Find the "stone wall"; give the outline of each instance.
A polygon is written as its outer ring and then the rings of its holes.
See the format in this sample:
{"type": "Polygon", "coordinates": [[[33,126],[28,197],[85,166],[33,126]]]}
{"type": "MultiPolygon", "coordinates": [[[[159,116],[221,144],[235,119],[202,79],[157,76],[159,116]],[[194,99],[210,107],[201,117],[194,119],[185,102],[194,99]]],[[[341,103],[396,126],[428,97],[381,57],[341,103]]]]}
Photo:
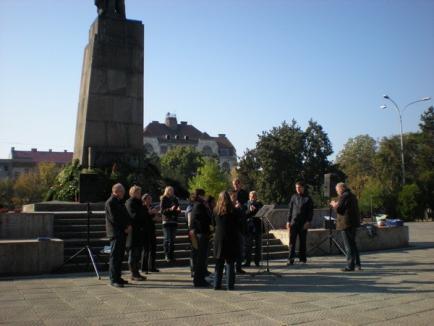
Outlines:
{"type": "Polygon", "coordinates": [[[0,239],[34,239],[38,237],[53,237],[53,231],[54,215],[49,213],[5,213],[0,215],[0,239]]]}
{"type": "Polygon", "coordinates": [[[48,240],[0,240],[0,275],[24,275],[48,273],[62,265],[64,258],[64,250],[63,241],[59,239],[52,239],[48,240]]]}
{"type": "MultiPolygon", "coordinates": [[[[275,229],[282,229],[286,227],[287,218],[289,209],[285,208],[277,208],[272,210],[268,216],[267,216],[275,229]]],[[[322,209],[314,209],[314,214],[313,219],[311,223],[311,228],[322,228],[324,225],[324,216],[330,215],[330,211],[327,207],[322,209]]],[[[332,212],[332,216],[336,216],[334,212],[332,212]]]]}
{"type": "MultiPolygon", "coordinates": [[[[358,229],[356,241],[360,251],[370,251],[409,247],[409,230],[407,226],[402,227],[384,228],[376,228],[376,234],[374,237],[370,237],[365,227],[361,227],[358,229]]],[[[334,244],[331,251],[328,238],[329,230],[323,229],[311,229],[308,231],[307,242],[307,251],[308,255],[317,256],[331,253],[334,254],[340,253],[339,252],[334,244]]],[[[271,230],[270,232],[285,245],[289,246],[289,232],[286,230],[271,230]]],[[[332,233],[339,243],[343,246],[341,235],[334,229],[332,233]]]]}

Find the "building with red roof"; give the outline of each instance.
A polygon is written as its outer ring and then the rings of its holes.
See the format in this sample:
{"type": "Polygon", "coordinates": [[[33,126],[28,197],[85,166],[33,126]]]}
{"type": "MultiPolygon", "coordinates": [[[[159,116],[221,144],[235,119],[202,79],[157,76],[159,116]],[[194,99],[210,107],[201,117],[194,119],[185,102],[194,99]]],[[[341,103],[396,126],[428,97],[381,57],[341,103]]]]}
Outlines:
{"type": "Polygon", "coordinates": [[[164,124],[154,120],[144,128],[144,146],[147,153],[154,153],[161,157],[170,149],[177,146],[191,146],[195,148],[206,156],[214,156],[218,157],[222,167],[228,170],[237,164],[236,150],[225,134],[220,134],[215,138],[206,133],[201,131],[194,126],[189,124],[185,120],[178,123],[176,115],[167,113],[164,124]]]}
{"type": "Polygon", "coordinates": [[[23,173],[27,173],[36,168],[38,164],[43,162],[52,163],[62,166],[66,165],[72,161],[73,153],[65,150],[60,152],[52,151],[51,149],[47,151],[39,151],[35,148],[33,148],[29,151],[19,150],[15,150],[15,147],[11,147],[10,159],[0,159],[0,179],[6,179],[4,178],[14,179],[23,173]]]}

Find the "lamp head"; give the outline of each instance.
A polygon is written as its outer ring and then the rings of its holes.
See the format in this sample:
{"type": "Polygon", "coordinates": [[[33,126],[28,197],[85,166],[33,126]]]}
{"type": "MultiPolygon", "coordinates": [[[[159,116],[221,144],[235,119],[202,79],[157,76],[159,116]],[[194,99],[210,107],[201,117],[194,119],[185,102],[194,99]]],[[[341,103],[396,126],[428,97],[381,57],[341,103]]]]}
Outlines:
{"type": "Polygon", "coordinates": [[[385,109],[388,107],[385,105],[381,105],[380,107],[381,109],[385,109]]]}
{"type": "Polygon", "coordinates": [[[384,96],[383,94],[383,98],[388,99],[389,99],[389,97],[386,93],[384,96]]]}
{"type": "Polygon", "coordinates": [[[425,97],[421,99],[424,101],[432,100],[431,99],[431,97],[425,97]]]}

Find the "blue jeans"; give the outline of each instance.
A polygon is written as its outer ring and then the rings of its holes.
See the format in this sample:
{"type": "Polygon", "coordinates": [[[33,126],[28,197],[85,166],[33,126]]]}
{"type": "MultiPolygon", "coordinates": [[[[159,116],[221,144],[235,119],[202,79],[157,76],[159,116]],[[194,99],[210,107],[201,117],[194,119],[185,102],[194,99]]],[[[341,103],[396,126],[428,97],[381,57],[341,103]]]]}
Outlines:
{"type": "Polygon", "coordinates": [[[215,273],[214,288],[221,288],[222,279],[223,273],[223,269],[225,265],[225,261],[226,263],[226,268],[227,288],[230,289],[234,289],[235,281],[235,263],[233,259],[231,259],[227,260],[223,258],[219,258],[216,262],[215,269],[215,273]]]}
{"type": "Polygon", "coordinates": [[[356,228],[351,227],[346,229],[341,232],[346,252],[347,260],[347,268],[352,269],[354,269],[356,265],[361,266],[360,258],[359,253],[356,242],[356,228]]]}
{"type": "Polygon", "coordinates": [[[173,260],[174,259],[175,241],[176,236],[177,224],[163,224],[163,230],[164,240],[163,244],[164,248],[165,256],[171,260],[173,260]]]}

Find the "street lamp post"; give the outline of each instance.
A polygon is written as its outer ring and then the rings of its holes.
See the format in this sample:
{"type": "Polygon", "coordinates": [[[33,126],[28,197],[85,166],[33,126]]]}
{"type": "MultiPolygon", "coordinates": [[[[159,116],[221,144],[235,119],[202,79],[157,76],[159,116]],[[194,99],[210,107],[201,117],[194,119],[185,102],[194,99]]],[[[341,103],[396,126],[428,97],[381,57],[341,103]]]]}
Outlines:
{"type": "MultiPolygon", "coordinates": [[[[425,97],[421,99],[413,101],[407,104],[402,111],[400,109],[397,103],[391,98],[387,95],[383,95],[383,98],[387,99],[393,103],[396,110],[398,112],[400,125],[400,136],[401,158],[402,180],[402,185],[405,185],[405,171],[404,150],[403,133],[402,116],[402,112],[403,112],[411,105],[419,102],[431,100],[431,97],[425,97]]],[[[385,109],[387,108],[386,104],[379,107],[385,109]]]]}

